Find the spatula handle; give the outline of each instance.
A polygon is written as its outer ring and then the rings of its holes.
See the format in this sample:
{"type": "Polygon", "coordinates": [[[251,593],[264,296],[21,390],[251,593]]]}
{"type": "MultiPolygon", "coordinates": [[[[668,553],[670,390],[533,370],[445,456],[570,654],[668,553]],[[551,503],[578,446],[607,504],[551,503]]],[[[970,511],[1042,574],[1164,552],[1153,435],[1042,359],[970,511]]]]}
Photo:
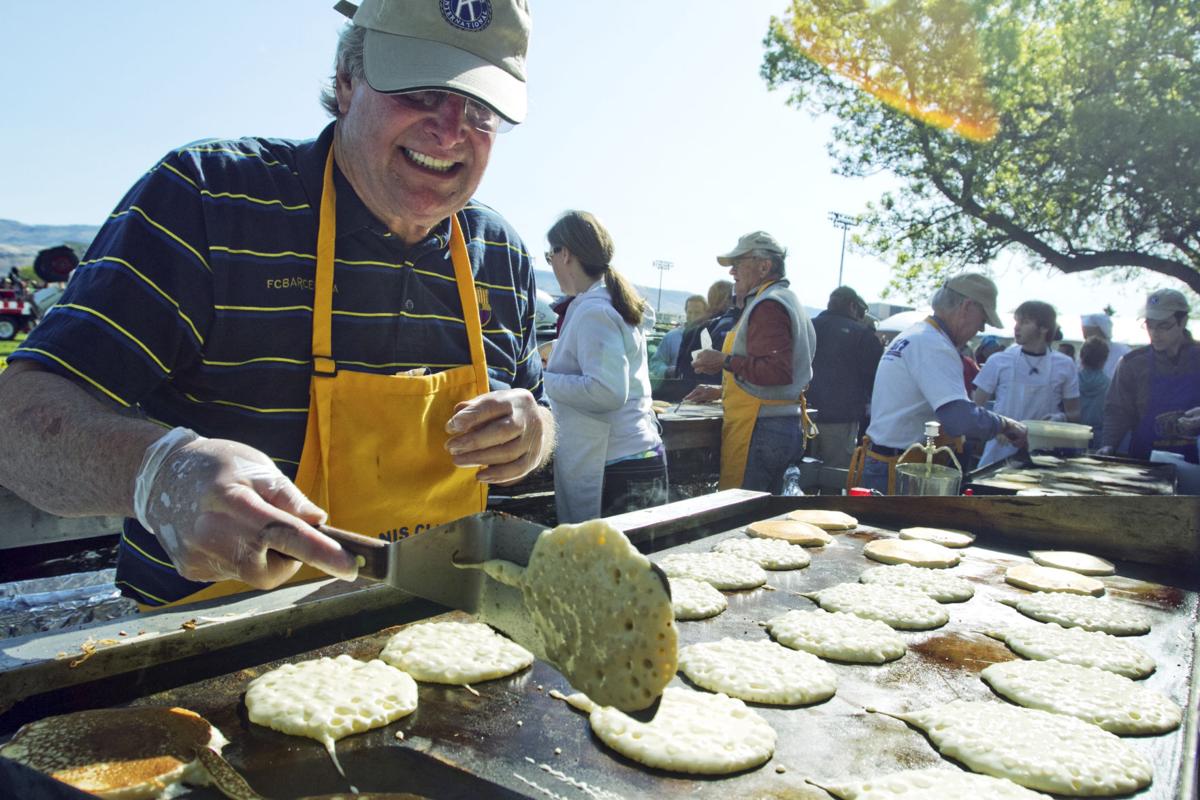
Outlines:
{"type": "Polygon", "coordinates": [[[378,581],[387,580],[389,548],[388,542],[326,525],[320,525],[316,528],[322,533],[338,542],[343,548],[355,556],[359,562],[359,576],[378,581]]]}

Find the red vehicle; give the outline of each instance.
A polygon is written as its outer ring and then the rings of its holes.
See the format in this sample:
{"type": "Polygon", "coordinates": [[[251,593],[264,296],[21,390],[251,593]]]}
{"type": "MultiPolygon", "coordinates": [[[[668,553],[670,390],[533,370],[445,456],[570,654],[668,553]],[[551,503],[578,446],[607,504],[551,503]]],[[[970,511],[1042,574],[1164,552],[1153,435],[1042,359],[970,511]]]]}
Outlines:
{"type": "Polygon", "coordinates": [[[11,340],[18,334],[30,330],[36,320],[36,312],[33,304],[23,289],[14,287],[0,287],[0,340],[6,341],[11,340]]]}

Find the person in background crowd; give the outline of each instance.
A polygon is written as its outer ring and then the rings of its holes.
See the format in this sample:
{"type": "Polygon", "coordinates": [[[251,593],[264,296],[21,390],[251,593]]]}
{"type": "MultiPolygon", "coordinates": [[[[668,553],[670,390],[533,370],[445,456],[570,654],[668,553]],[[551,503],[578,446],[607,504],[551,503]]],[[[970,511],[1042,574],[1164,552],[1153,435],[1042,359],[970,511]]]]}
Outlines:
{"type": "Polygon", "coordinates": [[[652,383],[677,377],[675,364],[680,351],[680,344],[683,338],[685,329],[697,326],[707,318],[708,306],[706,299],[698,294],[687,298],[685,302],[685,323],[674,328],[667,332],[650,358],[649,370],[652,383]]]}
{"type": "Polygon", "coordinates": [[[527,106],[524,65],[531,20],[525,0],[492,0],[491,24],[474,29],[447,4],[376,1],[337,6],[353,20],[339,35],[334,75],[321,100],[334,121],[313,141],[254,138],[200,142],[171,151],[130,190],[95,238],[58,304],[12,357],[0,381],[0,403],[7,415],[0,437],[9,453],[0,483],[47,511],[64,516],[125,515],[115,583],[141,604],[158,606],[281,585],[306,564],[347,580],[356,575],[355,559],[315,527],[324,522],[373,536],[397,538],[485,509],[488,484],[516,481],[545,462],[553,446],[553,417],[537,402],[543,388],[534,327],[536,288],[527,249],[502,216],[472,198],[484,174],[502,122],[521,123],[527,106]]]}
{"type": "MultiPolygon", "coordinates": [[[[995,397],[993,409],[996,413],[1019,420],[1077,421],[1080,409],[1078,378],[1073,360],[1049,348],[1057,328],[1056,311],[1049,303],[1033,300],[1021,303],[1015,311],[1014,344],[1004,351],[991,357],[976,378],[974,398],[977,405],[984,406],[995,397]]],[[[984,466],[1008,457],[1017,451],[1016,447],[993,439],[987,443],[980,458],[980,465],[984,466]]]]}
{"type": "Polygon", "coordinates": [[[986,440],[1002,435],[1019,447],[1026,444],[1026,427],[1014,420],[978,407],[969,400],[964,386],[960,348],[984,326],[985,321],[997,327],[1001,324],[996,308],[997,288],[984,274],[964,273],[949,279],[932,297],[933,315],[899,334],[885,351],[878,366],[871,401],[871,423],[851,462],[850,483],[890,494],[895,488],[895,466],[900,455],[911,445],[924,440],[924,423],[937,419],[944,437],[966,437],[986,440]]]}
{"type": "Polygon", "coordinates": [[[1078,374],[1080,394],[1080,423],[1091,426],[1093,430],[1092,443],[1102,442],[1102,435],[1105,399],[1110,380],[1103,370],[1108,354],[1108,342],[1100,336],[1094,336],[1085,341],[1080,351],[1080,368],[1078,374]]]}
{"type": "Polygon", "coordinates": [[[562,335],[549,359],[544,376],[545,387],[560,433],[554,464],[555,497],[559,523],[573,523],[661,504],[667,500],[667,466],[665,452],[652,406],[644,329],[653,326],[653,313],[626,278],[611,266],[614,248],[610,234],[592,213],[568,210],[546,233],[551,249],[547,256],[561,287],[577,297],[568,309],[562,335]]]}
{"type": "Polygon", "coordinates": [[[703,336],[707,331],[709,346],[716,348],[721,348],[727,328],[723,333],[718,328],[718,323],[725,319],[733,300],[733,283],[727,280],[718,280],[711,285],[708,291],[708,313],[700,323],[689,327],[684,333],[675,364],[675,373],[679,379],[677,390],[686,394],[700,384],[702,379],[693,367],[691,354],[698,350],[704,349],[703,336]]]}
{"type": "Polygon", "coordinates": [[[982,368],[990,357],[995,354],[1001,352],[1005,349],[999,338],[993,335],[985,335],[980,341],[974,352],[974,359],[977,365],[982,368]]]}
{"type": "Polygon", "coordinates": [[[1066,342],[1060,342],[1057,346],[1057,351],[1066,356],[1074,362],[1076,359],[1076,348],[1072,343],[1066,342]]]}
{"type": "MultiPolygon", "coordinates": [[[[713,317],[708,326],[709,332],[715,347],[723,346],[725,338],[733,329],[739,320],[744,309],[744,299],[737,296],[732,281],[721,280],[714,283],[713,287],[720,287],[720,294],[724,297],[723,311],[713,317]]],[[[711,298],[712,288],[710,288],[710,300],[711,298]]],[[[714,305],[710,302],[710,308],[714,305]]]]}
{"type": "Polygon", "coordinates": [[[1134,349],[1121,359],[1106,395],[1101,453],[1112,453],[1121,449],[1126,435],[1130,437],[1128,448],[1120,451],[1138,459],[1148,459],[1152,450],[1180,453],[1191,463],[1197,463],[1197,445],[1192,421],[1198,416],[1190,412],[1200,406],[1200,350],[1187,328],[1189,307],[1183,294],[1173,289],[1161,289],[1150,294],[1141,314],[1150,339],[1150,346],[1134,349]]]}
{"type": "Polygon", "coordinates": [[[980,370],[979,364],[974,360],[969,343],[965,343],[959,350],[963,368],[963,375],[964,387],[969,395],[974,391],[975,387],[974,381],[980,370]]]}
{"type": "Polygon", "coordinates": [[[719,351],[711,348],[700,351],[694,359],[695,370],[702,374],[722,374],[722,386],[700,385],[687,397],[694,401],[723,400],[723,416],[720,488],[742,488],[782,493],[786,467],[802,459],[809,430],[803,394],[811,379],[815,331],[799,299],[790,289],[785,274],[786,251],[771,234],[757,230],[741,237],[733,250],[716,258],[719,264],[730,267],[736,295],[745,299],[745,312],[719,351]]]}
{"type": "Polygon", "coordinates": [[[863,417],[874,384],[875,374],[883,349],[872,328],[863,322],[866,316],[867,304],[852,287],[844,286],[832,291],[825,309],[813,321],[816,338],[816,350],[813,362],[813,378],[807,394],[809,404],[819,412],[819,434],[810,442],[809,455],[820,459],[826,467],[847,469],[858,439],[860,421],[863,417]]]}
{"type": "Polygon", "coordinates": [[[1108,314],[1102,313],[1081,315],[1081,327],[1084,340],[1096,336],[1103,338],[1109,345],[1109,353],[1104,368],[1104,372],[1111,380],[1114,376],[1117,364],[1122,357],[1132,349],[1128,345],[1112,341],[1112,319],[1108,314]]]}

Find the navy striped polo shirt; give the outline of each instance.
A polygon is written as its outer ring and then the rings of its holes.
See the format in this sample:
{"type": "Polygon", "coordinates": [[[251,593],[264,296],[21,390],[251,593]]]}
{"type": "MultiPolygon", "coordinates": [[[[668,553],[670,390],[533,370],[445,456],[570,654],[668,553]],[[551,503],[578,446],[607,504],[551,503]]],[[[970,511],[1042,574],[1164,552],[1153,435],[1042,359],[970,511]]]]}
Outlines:
{"type": "MultiPolygon", "coordinates": [[[[62,298],[9,359],[30,359],[168,427],[187,426],[204,436],[237,440],[265,452],[289,478],[295,476],[303,445],[308,410],[316,244],[324,162],[334,134],[332,124],[316,139],[301,142],[261,138],[197,141],[167,155],[136,183],[99,231],[62,298]]],[[[469,344],[449,250],[449,218],[412,247],[395,237],[365,208],[339,170],[335,169],[338,226],[336,239],[332,331],[333,356],[339,368],[386,374],[422,367],[436,372],[470,363],[469,344]]],[[[491,389],[524,388],[542,399],[541,366],[534,340],[535,285],[530,255],[515,231],[494,210],[473,201],[458,213],[474,274],[491,389]]],[[[179,577],[156,539],[133,520],[126,520],[118,561],[118,585],[141,603],[156,605],[183,597],[205,586],[179,577]]]]}

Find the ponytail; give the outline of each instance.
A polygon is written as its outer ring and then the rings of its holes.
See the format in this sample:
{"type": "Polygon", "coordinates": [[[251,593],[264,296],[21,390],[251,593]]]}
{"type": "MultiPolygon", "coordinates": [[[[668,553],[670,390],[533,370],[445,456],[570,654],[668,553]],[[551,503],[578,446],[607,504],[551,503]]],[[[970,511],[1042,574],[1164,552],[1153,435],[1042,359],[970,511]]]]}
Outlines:
{"type": "Polygon", "coordinates": [[[611,296],[614,308],[626,323],[636,327],[640,326],[648,306],[646,302],[636,291],[628,280],[611,266],[614,248],[610,234],[595,216],[589,212],[573,210],[564,213],[552,226],[546,236],[552,247],[566,247],[579,261],[585,273],[592,279],[603,278],[611,296]]]}
{"type": "Polygon", "coordinates": [[[610,265],[604,268],[604,280],[609,290],[614,308],[624,321],[635,327],[641,326],[648,304],[636,291],[630,282],[610,265]]]}

